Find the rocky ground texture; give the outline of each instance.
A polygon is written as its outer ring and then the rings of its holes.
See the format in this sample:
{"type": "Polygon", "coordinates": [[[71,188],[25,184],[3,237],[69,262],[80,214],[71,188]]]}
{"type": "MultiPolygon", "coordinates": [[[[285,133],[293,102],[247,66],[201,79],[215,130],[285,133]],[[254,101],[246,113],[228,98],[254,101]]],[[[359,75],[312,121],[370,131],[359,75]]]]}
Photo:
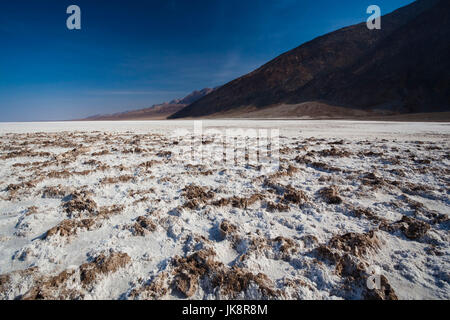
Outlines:
{"type": "MultiPolygon", "coordinates": [[[[449,130],[447,125],[427,128],[419,133],[400,134],[394,125],[370,124],[371,132],[366,131],[363,124],[346,123],[348,133],[335,134],[341,125],[320,123],[321,129],[309,131],[302,127],[302,122],[293,122],[280,128],[280,166],[267,174],[257,165],[239,165],[216,158],[197,165],[187,164],[178,153],[192,141],[189,135],[176,137],[161,126],[144,130],[96,130],[78,130],[67,128],[51,131],[1,129],[0,137],[0,299],[380,299],[450,299],[449,194],[449,130]],[[366,282],[378,276],[380,286],[370,289],[366,282]]],[[[217,137],[204,134],[202,143],[205,148],[215,146],[217,137]]],[[[238,145],[245,153],[253,150],[238,145]]]]}

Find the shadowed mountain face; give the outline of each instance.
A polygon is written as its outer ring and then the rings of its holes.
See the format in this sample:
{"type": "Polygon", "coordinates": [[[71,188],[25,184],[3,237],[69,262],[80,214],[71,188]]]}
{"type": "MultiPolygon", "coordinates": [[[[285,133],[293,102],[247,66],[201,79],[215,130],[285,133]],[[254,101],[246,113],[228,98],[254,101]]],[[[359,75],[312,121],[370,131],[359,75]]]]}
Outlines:
{"type": "Polygon", "coordinates": [[[123,112],[119,113],[102,115],[95,115],[82,120],[98,121],[99,120],[156,120],[165,119],[169,116],[179,111],[188,105],[205,96],[215,90],[210,88],[206,88],[199,91],[195,91],[191,93],[187,96],[181,99],[177,99],[150,107],[148,108],[123,112]]]}
{"type": "Polygon", "coordinates": [[[278,57],[256,70],[221,87],[215,91],[174,114],[169,118],[196,117],[217,114],[226,114],[233,115],[233,111],[244,110],[250,106],[257,110],[281,104],[299,104],[311,101],[323,101],[330,105],[354,108],[370,111],[380,109],[396,112],[429,112],[450,110],[450,52],[449,1],[429,0],[420,0],[382,17],[381,30],[369,30],[364,23],[341,29],[310,41],[278,57]]]}

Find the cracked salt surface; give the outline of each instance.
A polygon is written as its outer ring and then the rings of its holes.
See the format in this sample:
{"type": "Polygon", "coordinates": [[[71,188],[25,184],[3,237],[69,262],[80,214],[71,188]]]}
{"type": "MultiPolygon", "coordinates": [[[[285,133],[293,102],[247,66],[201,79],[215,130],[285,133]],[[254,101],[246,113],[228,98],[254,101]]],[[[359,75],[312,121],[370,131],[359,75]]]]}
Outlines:
{"type": "MultiPolygon", "coordinates": [[[[336,121],[228,121],[209,120],[202,123],[206,141],[214,140],[207,129],[247,128],[280,130],[280,167],[276,173],[263,174],[257,167],[228,165],[223,161],[206,160],[197,167],[187,165],[176,153],[189,142],[189,136],[176,137],[171,133],[181,128],[193,131],[193,121],[21,123],[0,123],[0,297],[4,299],[215,299],[219,298],[280,299],[361,299],[365,298],[400,299],[450,299],[449,234],[449,125],[444,123],[396,123],[336,121]],[[365,284],[372,267],[376,267],[385,278],[382,290],[369,290],[365,284]],[[339,201],[329,204],[321,189],[335,187],[339,201]],[[194,193],[185,193],[191,186],[194,193]]],[[[206,143],[204,149],[215,147],[213,143],[206,143]]]]}

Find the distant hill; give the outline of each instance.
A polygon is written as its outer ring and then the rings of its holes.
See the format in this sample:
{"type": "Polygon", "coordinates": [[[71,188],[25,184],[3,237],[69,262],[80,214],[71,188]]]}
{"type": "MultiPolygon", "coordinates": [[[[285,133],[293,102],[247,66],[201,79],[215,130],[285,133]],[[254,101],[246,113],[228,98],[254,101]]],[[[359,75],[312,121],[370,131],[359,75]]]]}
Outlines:
{"type": "Polygon", "coordinates": [[[296,116],[313,116],[317,114],[325,114],[329,117],[340,117],[355,113],[362,115],[450,111],[450,0],[419,0],[382,17],[380,30],[368,30],[365,22],[338,30],[317,38],[281,55],[254,71],[228,83],[170,116],[169,118],[198,117],[242,117],[248,116],[275,118],[281,113],[283,117],[296,116]]]}
{"type": "Polygon", "coordinates": [[[194,102],[215,90],[210,88],[206,88],[201,90],[193,92],[181,99],[175,99],[169,102],[165,102],[161,104],[154,105],[148,108],[134,110],[111,114],[99,115],[91,116],[81,120],[88,121],[98,121],[131,120],[158,120],[165,119],[169,116],[179,111],[188,105],[194,102]]]}

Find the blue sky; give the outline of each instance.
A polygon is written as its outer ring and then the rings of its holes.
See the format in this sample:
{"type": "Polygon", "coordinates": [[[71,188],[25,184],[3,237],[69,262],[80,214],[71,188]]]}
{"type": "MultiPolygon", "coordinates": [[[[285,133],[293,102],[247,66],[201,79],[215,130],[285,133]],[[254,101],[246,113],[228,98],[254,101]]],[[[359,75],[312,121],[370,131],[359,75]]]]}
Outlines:
{"type": "Polygon", "coordinates": [[[146,107],[183,96],[196,89],[218,86],[251,71],[282,53],[316,37],[345,26],[367,20],[366,7],[376,3],[385,14],[414,1],[411,0],[238,0],[159,0],[155,1],[145,0],[6,0],[0,2],[0,121],[60,120],[78,118],[100,113],[110,113],[146,107]],[[81,30],[68,30],[66,26],[66,7],[76,3],[81,9],[81,30]]]}

